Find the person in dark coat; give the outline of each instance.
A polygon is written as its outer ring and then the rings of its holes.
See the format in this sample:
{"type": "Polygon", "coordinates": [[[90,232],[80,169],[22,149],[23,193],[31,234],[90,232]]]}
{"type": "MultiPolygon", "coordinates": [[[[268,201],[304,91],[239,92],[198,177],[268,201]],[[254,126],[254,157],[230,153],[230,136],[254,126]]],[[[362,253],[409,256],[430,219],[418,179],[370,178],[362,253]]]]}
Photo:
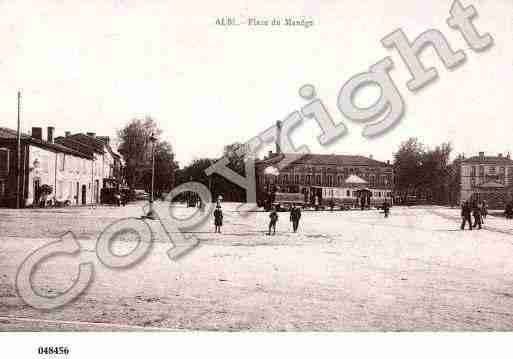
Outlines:
{"type": "Polygon", "coordinates": [[[461,226],[461,230],[464,230],[466,222],[468,221],[469,225],[469,229],[472,230],[471,212],[471,208],[469,203],[470,202],[466,201],[462,204],[461,214],[462,222],[461,226]]]}
{"type": "Polygon", "coordinates": [[[301,210],[299,206],[297,206],[293,205],[290,211],[290,221],[292,222],[293,228],[293,232],[296,233],[298,228],[299,223],[301,216],[301,210]]]}
{"type": "Polygon", "coordinates": [[[273,229],[273,234],[275,234],[276,230],[276,224],[278,220],[278,218],[277,207],[273,207],[269,216],[270,218],[269,226],[269,230],[268,235],[271,235],[271,229],[273,229]]]}
{"type": "Polygon", "coordinates": [[[505,207],[505,214],[506,218],[510,219],[513,218],[513,205],[511,201],[507,203],[505,207]]]}
{"type": "MultiPolygon", "coordinates": [[[[488,206],[486,201],[484,199],[481,204],[481,214],[483,219],[485,219],[488,213],[488,206]]],[[[484,224],[484,221],[483,222],[484,224]]]]}
{"type": "Polygon", "coordinates": [[[474,222],[473,227],[478,227],[478,229],[482,229],[482,214],[480,205],[479,205],[476,203],[474,203],[474,205],[472,209],[472,213],[474,218],[474,222]]]}
{"type": "Polygon", "coordinates": [[[222,207],[218,205],[214,211],[214,215],[215,233],[221,233],[221,229],[223,220],[223,214],[221,208],[222,207]]]}
{"type": "Polygon", "coordinates": [[[387,200],[385,200],[382,206],[384,213],[385,218],[389,217],[390,205],[387,200]]]}

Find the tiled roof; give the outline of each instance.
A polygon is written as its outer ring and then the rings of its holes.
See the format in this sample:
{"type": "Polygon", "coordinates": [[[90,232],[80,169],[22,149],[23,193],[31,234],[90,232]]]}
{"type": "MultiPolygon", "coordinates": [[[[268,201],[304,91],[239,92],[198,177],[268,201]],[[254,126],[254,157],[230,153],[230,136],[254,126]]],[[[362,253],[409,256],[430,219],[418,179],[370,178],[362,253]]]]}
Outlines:
{"type": "Polygon", "coordinates": [[[94,153],[97,152],[95,149],[85,144],[75,140],[65,137],[56,137],[55,142],[73,149],[80,152],[84,153],[90,156],[94,157],[94,153]]]}
{"type": "MultiPolygon", "coordinates": [[[[92,158],[88,154],[84,153],[58,143],[53,143],[42,140],[37,139],[27,134],[21,133],[21,140],[29,143],[36,146],[46,148],[54,151],[66,153],[86,158],[92,158]]],[[[0,139],[13,140],[17,140],[17,131],[4,127],[0,127],[0,139]]]]}
{"type": "Polygon", "coordinates": [[[257,161],[257,164],[270,164],[282,162],[288,162],[290,161],[296,164],[321,165],[350,166],[362,166],[385,167],[392,167],[392,165],[359,155],[347,155],[325,154],[283,154],[279,155],[276,155],[270,158],[259,161],[257,161]]]}
{"type": "Polygon", "coordinates": [[[84,144],[95,149],[96,152],[100,153],[104,153],[104,150],[105,142],[95,137],[90,136],[82,133],[77,133],[64,138],[68,138],[84,144]]]}
{"type": "Polygon", "coordinates": [[[486,156],[482,157],[478,156],[475,156],[462,160],[462,163],[489,164],[513,164],[513,160],[509,158],[505,157],[493,156],[486,156]]]}

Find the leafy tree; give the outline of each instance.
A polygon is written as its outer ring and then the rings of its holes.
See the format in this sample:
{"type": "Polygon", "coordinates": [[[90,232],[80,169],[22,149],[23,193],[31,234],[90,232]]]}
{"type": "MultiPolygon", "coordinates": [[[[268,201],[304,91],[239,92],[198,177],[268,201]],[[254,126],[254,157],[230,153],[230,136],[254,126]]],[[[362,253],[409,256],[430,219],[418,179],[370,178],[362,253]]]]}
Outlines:
{"type": "Polygon", "coordinates": [[[152,151],[154,151],[155,159],[155,176],[154,189],[157,195],[170,191],[175,186],[175,172],[178,166],[174,159],[174,154],[173,149],[170,143],[166,141],[162,141],[158,139],[162,132],[154,119],[150,117],[142,119],[133,119],[124,127],[118,131],[118,135],[119,145],[118,150],[124,158],[127,168],[127,182],[130,188],[145,188],[149,193],[151,189],[152,163],[152,151]]]}
{"type": "MultiPolygon", "coordinates": [[[[230,201],[243,202],[246,198],[246,194],[245,190],[217,173],[212,174],[210,177],[205,174],[205,170],[220,159],[203,158],[195,160],[189,165],[177,171],[176,181],[179,185],[191,181],[200,182],[210,189],[214,201],[220,194],[225,201],[230,201]]],[[[223,156],[229,159],[228,167],[243,176],[245,176],[245,156],[238,151],[240,147],[240,143],[233,143],[224,147],[223,152],[223,156]]]]}
{"type": "Polygon", "coordinates": [[[452,149],[451,143],[443,143],[433,149],[429,149],[415,138],[411,138],[402,143],[399,149],[394,155],[394,170],[396,181],[396,190],[403,195],[414,195],[431,202],[440,203],[446,203],[450,202],[453,196],[454,187],[452,183],[454,174],[454,167],[450,165],[449,159],[452,149]]]}
{"type": "Polygon", "coordinates": [[[130,188],[135,188],[141,185],[141,181],[147,171],[151,169],[151,153],[152,147],[151,135],[158,137],[162,131],[158,128],[155,120],[148,116],[144,119],[133,119],[124,127],[118,131],[119,146],[118,151],[124,158],[127,168],[127,183],[130,188]]]}

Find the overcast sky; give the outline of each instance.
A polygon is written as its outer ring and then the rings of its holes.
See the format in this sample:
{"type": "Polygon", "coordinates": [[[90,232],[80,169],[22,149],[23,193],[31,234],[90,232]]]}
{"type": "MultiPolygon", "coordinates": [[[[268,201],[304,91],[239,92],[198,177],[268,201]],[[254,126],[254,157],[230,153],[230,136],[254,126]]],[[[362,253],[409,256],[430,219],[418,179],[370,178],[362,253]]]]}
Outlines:
{"type": "MultiPolygon", "coordinates": [[[[491,153],[513,151],[513,123],[511,115],[513,76],[513,2],[509,0],[464,0],[462,5],[474,4],[480,16],[473,22],[481,33],[489,32],[495,40],[494,46],[481,54],[468,50],[462,36],[446,24],[452,1],[373,0],[343,1],[270,0],[222,1],[41,1],[1,1],[0,6],[0,74],[0,126],[16,127],[16,90],[23,89],[22,129],[28,132],[32,126],[55,126],[58,136],[66,130],[111,135],[132,117],[151,115],[159,121],[165,139],[171,142],[181,165],[203,156],[218,157],[226,143],[247,140],[307,103],[297,95],[299,86],[312,83],[336,122],[343,121],[349,128],[350,133],[327,149],[315,142],[320,130],[310,119],[293,134],[295,145],[308,144],[313,152],[373,155],[380,160],[390,159],[400,142],[414,135],[430,146],[450,140],[456,151],[470,155],[481,150],[491,153]],[[394,130],[379,138],[368,140],[361,136],[362,125],[346,120],[335,105],[340,87],[352,76],[363,71],[386,56],[391,56],[396,65],[391,74],[406,103],[406,112],[401,122],[394,130]],[[465,49],[468,61],[449,73],[429,48],[422,56],[427,66],[436,65],[440,78],[416,93],[411,93],[405,85],[410,76],[397,52],[383,48],[379,40],[397,28],[402,28],[410,40],[431,27],[443,31],[454,49],[465,49]],[[254,16],[264,17],[305,16],[312,18],[316,24],[311,28],[263,27],[223,27],[215,24],[217,17],[233,16],[240,20],[254,16]]],[[[361,92],[371,98],[375,94],[370,90],[361,92]]]]}

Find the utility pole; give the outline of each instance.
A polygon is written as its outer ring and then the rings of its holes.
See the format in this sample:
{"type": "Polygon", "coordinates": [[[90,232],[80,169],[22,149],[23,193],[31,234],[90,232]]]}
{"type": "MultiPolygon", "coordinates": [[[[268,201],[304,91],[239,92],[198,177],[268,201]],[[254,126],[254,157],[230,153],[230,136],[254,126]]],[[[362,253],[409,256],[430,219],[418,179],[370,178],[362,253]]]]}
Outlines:
{"type": "Polygon", "coordinates": [[[154,210],[154,194],[155,172],[155,144],[157,140],[157,139],[152,132],[150,139],[150,140],[152,144],[151,151],[151,191],[149,201],[149,212],[148,212],[146,217],[149,219],[157,219],[157,216],[154,210]]]}
{"type": "Polygon", "coordinates": [[[16,208],[20,208],[20,186],[21,164],[21,144],[20,121],[20,115],[21,97],[21,93],[22,92],[18,91],[17,96],[17,153],[16,160],[17,164],[16,177],[16,208]]]}

